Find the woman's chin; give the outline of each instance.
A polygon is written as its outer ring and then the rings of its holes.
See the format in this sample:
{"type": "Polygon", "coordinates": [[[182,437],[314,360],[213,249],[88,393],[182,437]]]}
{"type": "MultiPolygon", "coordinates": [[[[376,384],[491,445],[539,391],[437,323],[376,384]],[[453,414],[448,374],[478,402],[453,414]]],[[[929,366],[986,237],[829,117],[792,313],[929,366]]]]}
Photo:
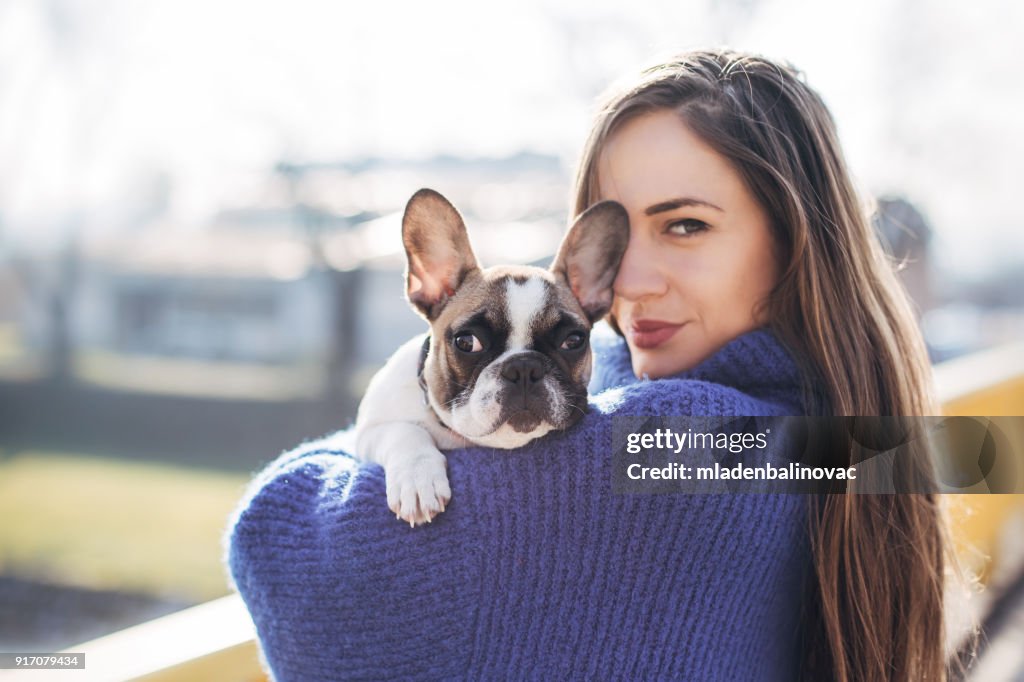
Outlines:
{"type": "Polygon", "coordinates": [[[632,370],[637,378],[659,379],[673,376],[692,369],[717,352],[721,345],[710,346],[693,339],[679,339],[677,343],[667,344],[654,349],[644,349],[630,343],[627,338],[627,344],[630,349],[632,370]]]}
{"type": "Polygon", "coordinates": [[[677,356],[668,356],[638,349],[631,348],[632,368],[635,376],[640,379],[659,379],[672,376],[688,369],[692,366],[684,358],[677,356]]]}

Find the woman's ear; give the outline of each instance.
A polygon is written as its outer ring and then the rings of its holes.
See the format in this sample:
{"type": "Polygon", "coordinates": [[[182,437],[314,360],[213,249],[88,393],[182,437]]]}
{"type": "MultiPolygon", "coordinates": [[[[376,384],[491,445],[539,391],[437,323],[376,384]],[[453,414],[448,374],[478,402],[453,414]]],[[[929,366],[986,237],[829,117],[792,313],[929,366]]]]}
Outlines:
{"type": "Polygon", "coordinates": [[[568,283],[577,300],[592,323],[602,318],[610,310],[613,294],[612,287],[629,240],[629,219],[625,208],[616,201],[603,201],[590,207],[577,218],[563,240],[550,270],[568,283]]]}
{"type": "Polygon", "coordinates": [[[406,206],[403,218],[402,236],[407,258],[406,281],[406,294],[409,301],[428,321],[434,321],[469,272],[480,268],[471,247],[463,219],[451,203],[435,190],[421,189],[412,196],[406,206]]]}

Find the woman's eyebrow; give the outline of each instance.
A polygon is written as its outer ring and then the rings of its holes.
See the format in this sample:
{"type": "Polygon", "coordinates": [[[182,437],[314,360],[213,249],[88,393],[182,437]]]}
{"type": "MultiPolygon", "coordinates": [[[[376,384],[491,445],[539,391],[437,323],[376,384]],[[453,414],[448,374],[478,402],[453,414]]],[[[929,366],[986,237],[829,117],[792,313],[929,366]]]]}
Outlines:
{"type": "Polygon", "coordinates": [[[709,202],[693,198],[684,197],[669,200],[652,205],[645,210],[645,215],[650,216],[663,212],[674,210],[682,207],[695,206],[699,206],[708,207],[719,211],[724,212],[722,208],[709,202]]]}

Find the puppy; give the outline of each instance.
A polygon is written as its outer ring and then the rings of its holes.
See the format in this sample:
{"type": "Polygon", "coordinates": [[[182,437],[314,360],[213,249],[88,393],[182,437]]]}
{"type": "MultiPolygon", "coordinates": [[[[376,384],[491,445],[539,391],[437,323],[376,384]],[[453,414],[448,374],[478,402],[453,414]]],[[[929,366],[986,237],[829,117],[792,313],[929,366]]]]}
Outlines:
{"type": "Polygon", "coordinates": [[[612,285],[629,238],[628,216],[620,204],[609,201],[597,204],[578,217],[564,239],[550,269],[522,266],[480,267],[471,248],[463,218],[445,198],[433,190],[422,189],[409,200],[403,217],[402,234],[407,258],[406,295],[413,308],[430,324],[430,333],[405,343],[373,378],[359,407],[356,425],[356,448],[359,458],[382,465],[386,475],[387,503],[396,516],[413,526],[429,521],[444,510],[451,496],[443,450],[476,444],[504,449],[519,447],[552,431],[568,428],[584,415],[587,405],[587,385],[591,374],[590,329],[612,305],[612,285]]]}

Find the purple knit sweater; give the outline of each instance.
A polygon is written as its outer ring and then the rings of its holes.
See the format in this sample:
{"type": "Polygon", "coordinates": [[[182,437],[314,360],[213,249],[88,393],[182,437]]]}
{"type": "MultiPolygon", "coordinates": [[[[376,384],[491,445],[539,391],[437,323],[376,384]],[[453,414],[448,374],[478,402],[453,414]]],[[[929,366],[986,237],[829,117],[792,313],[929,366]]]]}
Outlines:
{"type": "Polygon", "coordinates": [[[622,495],[611,493],[611,415],[800,415],[800,379],[791,358],[769,332],[760,329],[736,339],[699,366],[673,379],[638,382],[633,378],[625,345],[596,334],[593,342],[597,358],[591,411],[577,426],[514,451],[474,448],[447,453],[453,501],[432,524],[411,530],[386,509],[383,469],[354,461],[344,451],[348,433],[304,445],[276,460],[255,480],[230,529],[229,564],[234,581],[253,617],[267,664],[277,680],[398,679],[582,679],[793,680],[802,658],[799,617],[810,557],[806,535],[807,498],[797,495],[622,495]]]}

